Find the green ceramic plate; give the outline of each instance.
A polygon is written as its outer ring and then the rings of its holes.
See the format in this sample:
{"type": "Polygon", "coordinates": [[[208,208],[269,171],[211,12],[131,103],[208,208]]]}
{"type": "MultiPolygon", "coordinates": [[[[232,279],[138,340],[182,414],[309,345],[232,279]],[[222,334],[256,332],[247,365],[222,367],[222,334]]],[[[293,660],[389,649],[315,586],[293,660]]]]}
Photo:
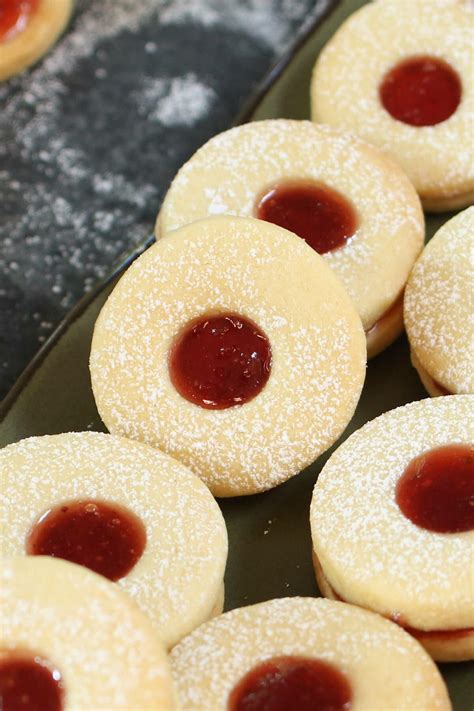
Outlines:
{"type": "MultiPolygon", "coordinates": [[[[226,577],[226,609],[278,597],[299,595],[318,596],[311,560],[311,545],[308,516],[312,489],[319,471],[328,457],[328,453],[294,479],[269,492],[248,498],[221,501],[229,532],[230,551],[226,577]]],[[[31,436],[89,429],[104,430],[94,403],[88,372],[88,358],[94,322],[117,278],[138,254],[139,250],[127,259],[110,277],[76,307],[27,369],[5,400],[0,410],[0,446],[31,436]]],[[[273,69],[236,122],[279,117],[307,118],[309,114],[309,77],[317,54],[345,17],[363,4],[362,0],[344,0],[331,3],[326,17],[311,28],[298,46],[273,69]]],[[[343,439],[367,421],[388,410],[408,402],[427,397],[410,363],[406,339],[401,337],[393,346],[370,363],[360,403],[343,439]]],[[[447,682],[455,711],[472,711],[474,694],[474,663],[442,665],[442,673],[447,682]]],[[[428,236],[432,235],[450,215],[428,217],[428,236]]]]}

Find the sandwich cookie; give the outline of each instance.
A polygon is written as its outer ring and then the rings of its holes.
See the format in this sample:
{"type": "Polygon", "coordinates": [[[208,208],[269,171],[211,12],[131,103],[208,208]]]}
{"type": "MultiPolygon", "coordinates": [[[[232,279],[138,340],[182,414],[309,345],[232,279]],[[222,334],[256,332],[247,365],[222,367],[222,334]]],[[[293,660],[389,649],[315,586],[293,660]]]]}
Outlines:
{"type": "Polygon", "coordinates": [[[0,571],[0,608],[2,612],[2,623],[0,627],[0,700],[2,709],[26,709],[33,711],[73,711],[91,709],[99,711],[141,709],[172,711],[177,707],[166,653],[148,620],[121,589],[104,578],[78,565],[48,557],[3,559],[0,571]]]}
{"type": "Polygon", "coordinates": [[[430,241],[415,265],[408,281],[404,304],[404,318],[411,349],[411,358],[427,391],[432,396],[461,393],[474,393],[474,206],[446,222],[430,241]]]}
{"type": "Polygon", "coordinates": [[[8,79],[33,64],[43,56],[56,41],[65,28],[71,14],[73,6],[72,0],[2,0],[0,10],[0,80],[8,79]]]}
{"type": "Polygon", "coordinates": [[[95,325],[90,362],[93,390],[100,415],[111,432],[147,443],[172,455],[195,471],[218,497],[257,493],[281,483],[311,463],[334,442],[348,424],[358,400],[365,376],[365,339],[360,319],[339,280],[319,255],[295,235],[273,224],[250,218],[216,217],[189,224],[156,243],[131,266],[112,292],[95,325]]]}
{"type": "Polygon", "coordinates": [[[365,5],[345,21],[320,54],[314,69],[311,87],[312,118],[316,121],[354,132],[380,148],[399,163],[412,181],[427,211],[442,211],[466,207],[474,202],[474,143],[472,139],[472,125],[474,109],[474,47],[473,43],[474,15],[468,3],[445,0],[401,2],[397,0],[379,0],[365,5]]]}
{"type": "Polygon", "coordinates": [[[330,458],[320,474],[314,490],[310,516],[316,573],[320,589],[326,596],[359,605],[391,619],[406,628],[439,662],[474,659],[473,549],[474,540],[474,395],[457,395],[412,403],[386,413],[366,425],[349,437],[330,458]]]}
{"type": "Polygon", "coordinates": [[[203,483],[185,467],[168,456],[147,446],[115,436],[92,432],[83,432],[31,438],[9,446],[0,451],[0,530],[3,556],[48,555],[83,565],[113,581],[127,592],[149,617],[153,628],[168,648],[214,614],[223,612],[223,579],[227,553],[227,535],[224,520],[216,503],[203,483]]]}
{"type": "Polygon", "coordinates": [[[262,711],[282,711],[287,708],[305,711],[369,711],[388,708],[448,711],[451,707],[443,681],[435,665],[419,644],[400,628],[377,615],[343,603],[320,599],[294,597],[275,600],[234,610],[204,624],[174,648],[171,657],[172,668],[181,706],[189,711],[262,711]]]}

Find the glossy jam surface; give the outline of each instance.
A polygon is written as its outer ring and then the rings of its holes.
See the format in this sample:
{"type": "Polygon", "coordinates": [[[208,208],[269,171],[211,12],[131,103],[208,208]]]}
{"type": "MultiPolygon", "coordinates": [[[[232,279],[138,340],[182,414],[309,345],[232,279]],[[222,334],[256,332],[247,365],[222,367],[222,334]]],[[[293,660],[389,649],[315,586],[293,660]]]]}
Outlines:
{"type": "Polygon", "coordinates": [[[169,364],[170,377],[177,391],[187,400],[206,409],[224,409],[250,401],[261,391],[267,382],[271,371],[271,348],[268,339],[256,324],[238,314],[224,313],[225,314],[204,316],[187,324],[177,338],[170,351],[169,364]]]}
{"type": "Polygon", "coordinates": [[[379,88],[379,94],[382,105],[394,119],[413,126],[431,126],[447,120],[457,109],[461,100],[462,90],[461,82],[457,73],[451,66],[442,60],[428,56],[420,56],[407,59],[394,66],[385,76],[379,88]]]}
{"type": "Polygon", "coordinates": [[[462,445],[449,445],[436,448],[426,452],[411,461],[397,483],[395,499],[403,514],[419,527],[438,533],[454,533],[474,530],[474,446],[462,445]]]}
{"type": "Polygon", "coordinates": [[[283,656],[273,658],[258,665],[249,671],[234,688],[230,694],[228,706],[229,711],[343,711],[350,709],[352,704],[352,689],[346,676],[336,666],[320,660],[301,657],[283,656]]]}
{"type": "Polygon", "coordinates": [[[30,19],[30,17],[38,5],[41,0],[0,0],[0,41],[10,39],[25,29],[30,19]]]}
{"type": "Polygon", "coordinates": [[[289,181],[273,188],[262,197],[256,209],[256,216],[260,219],[276,224],[293,232],[302,238],[320,255],[343,247],[348,239],[353,236],[357,228],[357,217],[352,205],[341,194],[326,186],[310,182],[289,181]]]}
{"type": "Polygon", "coordinates": [[[119,505],[92,500],[84,500],[64,503],[46,512],[33,527],[27,539],[26,552],[30,555],[47,555],[64,559],[84,566],[114,581],[126,576],[141,557],[146,544],[146,533],[143,523],[136,515],[119,505]]]}
{"type": "Polygon", "coordinates": [[[0,710],[5,711],[61,711],[63,707],[63,691],[60,672],[40,656],[34,656],[29,653],[7,652],[0,654],[0,710]]]}

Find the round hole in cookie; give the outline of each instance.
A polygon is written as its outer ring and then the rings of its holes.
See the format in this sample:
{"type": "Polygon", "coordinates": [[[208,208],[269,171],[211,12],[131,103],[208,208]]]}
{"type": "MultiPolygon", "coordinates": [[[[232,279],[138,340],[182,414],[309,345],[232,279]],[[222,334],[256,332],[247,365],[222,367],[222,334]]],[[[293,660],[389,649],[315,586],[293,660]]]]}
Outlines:
{"type": "Polygon", "coordinates": [[[189,401],[206,409],[224,409],[246,403],[258,395],[267,383],[271,370],[271,346],[268,338],[256,324],[239,314],[233,313],[203,315],[190,321],[177,336],[171,348],[169,358],[169,370],[171,381],[180,395],[189,401]]]}
{"type": "Polygon", "coordinates": [[[398,63],[385,74],[379,87],[379,95],[381,103],[387,112],[396,120],[417,127],[435,125],[447,120],[452,116],[458,107],[461,100],[462,90],[461,82],[458,73],[446,62],[438,58],[429,56],[415,56],[404,60],[398,63]]]}
{"type": "Polygon", "coordinates": [[[65,502],[46,511],[33,526],[27,538],[26,549],[27,555],[47,555],[64,559],[88,568],[115,582],[128,574],[142,556],[146,543],[146,532],[142,521],[133,513],[121,505],[88,499],[84,500],[65,502]]]}
{"type": "Polygon", "coordinates": [[[0,708],[4,711],[61,711],[63,707],[63,686],[61,682],[61,674],[57,668],[41,656],[30,652],[15,650],[1,650],[0,655],[0,708]]]}
{"type": "Polygon", "coordinates": [[[0,4],[0,42],[11,39],[16,35],[23,31],[28,23],[33,12],[35,11],[40,0],[3,0],[0,4]]]}
{"type": "Polygon", "coordinates": [[[342,194],[326,185],[307,180],[286,180],[266,190],[257,202],[255,209],[255,217],[276,224],[296,234],[303,239],[320,255],[343,247],[349,238],[353,236],[357,229],[357,215],[352,205],[342,194]]]}
{"type": "Polygon", "coordinates": [[[299,711],[345,711],[351,708],[352,696],[351,686],[346,676],[334,665],[322,660],[293,656],[283,656],[270,659],[255,666],[239,681],[230,694],[228,706],[229,711],[286,711],[291,708],[299,711]]]}
{"type": "Polygon", "coordinates": [[[395,497],[397,503],[403,514],[417,526],[438,533],[455,533],[474,530],[474,445],[451,444],[439,447],[428,451],[411,460],[397,483],[395,497]]]}

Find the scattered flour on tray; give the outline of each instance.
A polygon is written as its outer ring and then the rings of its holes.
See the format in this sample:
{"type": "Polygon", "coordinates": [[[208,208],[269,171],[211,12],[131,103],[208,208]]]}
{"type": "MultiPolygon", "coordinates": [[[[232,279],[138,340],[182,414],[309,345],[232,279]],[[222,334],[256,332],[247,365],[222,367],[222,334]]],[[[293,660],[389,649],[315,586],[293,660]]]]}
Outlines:
{"type": "Polygon", "coordinates": [[[201,82],[195,73],[188,73],[185,75],[171,80],[159,78],[146,80],[141,91],[136,94],[139,103],[148,114],[148,120],[157,121],[166,126],[178,125],[191,126],[206,115],[217,98],[215,91],[201,82]],[[150,111],[150,105],[155,105],[154,109],[150,111]]]}

